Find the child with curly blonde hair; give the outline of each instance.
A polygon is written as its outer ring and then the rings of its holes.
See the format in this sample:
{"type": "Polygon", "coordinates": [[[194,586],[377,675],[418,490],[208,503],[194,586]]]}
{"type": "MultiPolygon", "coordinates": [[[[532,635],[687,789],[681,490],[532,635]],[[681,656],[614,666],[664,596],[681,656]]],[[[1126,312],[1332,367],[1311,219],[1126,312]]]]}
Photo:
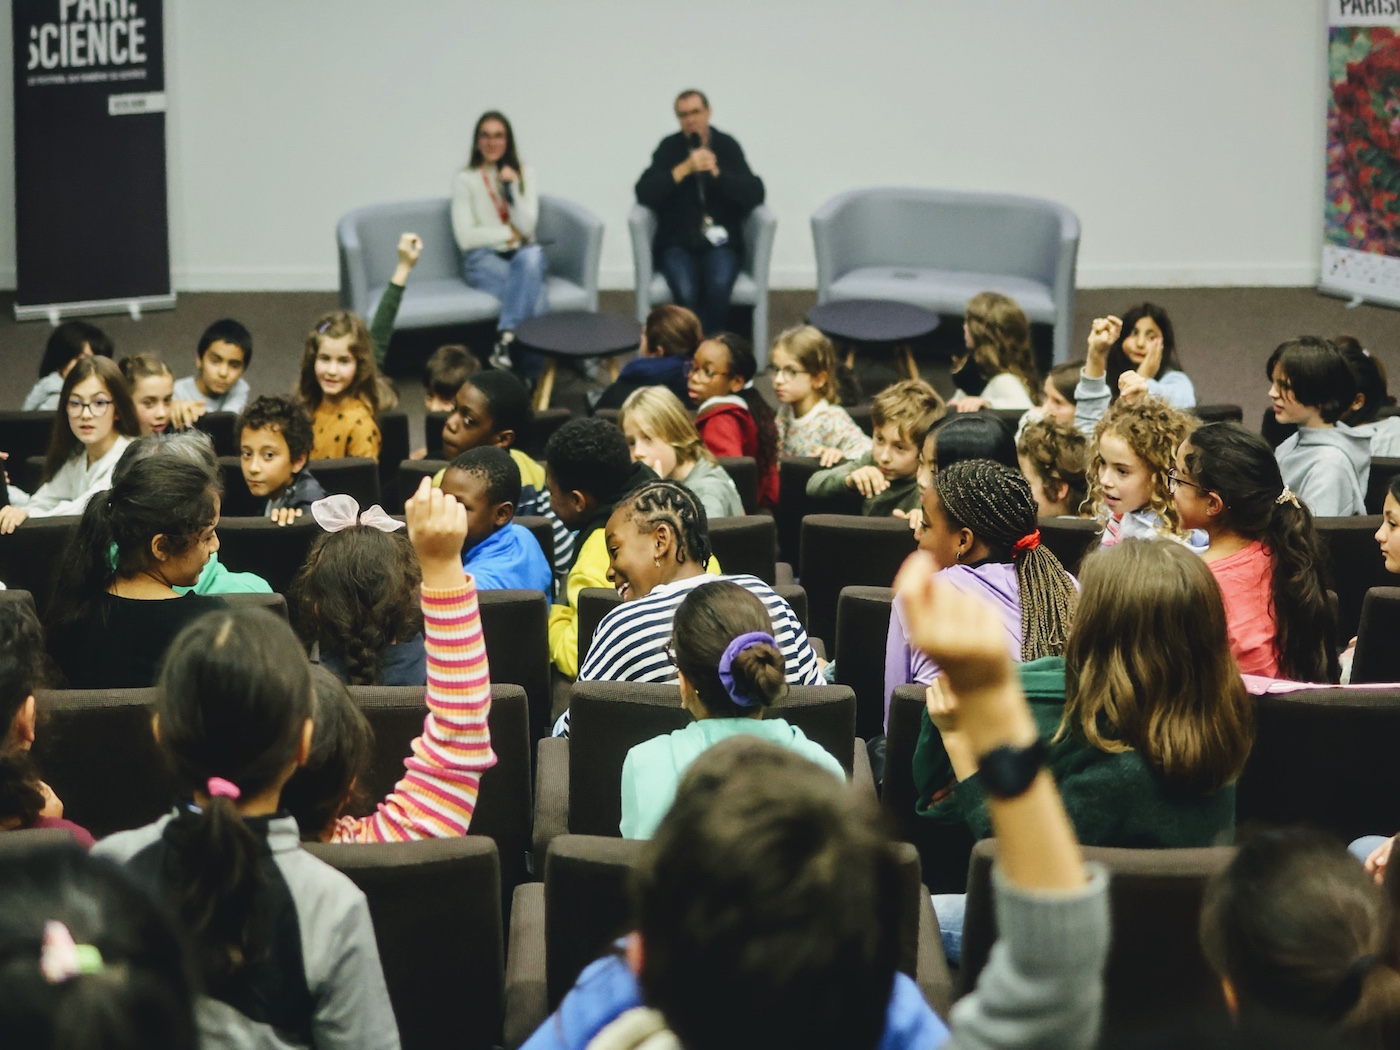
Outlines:
{"type": "Polygon", "coordinates": [[[1107,547],[1129,538],[1176,538],[1204,550],[1208,543],[1203,536],[1189,539],[1182,529],[1170,486],[1169,473],[1174,467],[1176,449],[1194,428],[1189,416],[1154,397],[1119,398],[1107,411],[1094,431],[1089,476],[1089,500],[1094,516],[1105,523],[1101,543],[1107,547]]]}

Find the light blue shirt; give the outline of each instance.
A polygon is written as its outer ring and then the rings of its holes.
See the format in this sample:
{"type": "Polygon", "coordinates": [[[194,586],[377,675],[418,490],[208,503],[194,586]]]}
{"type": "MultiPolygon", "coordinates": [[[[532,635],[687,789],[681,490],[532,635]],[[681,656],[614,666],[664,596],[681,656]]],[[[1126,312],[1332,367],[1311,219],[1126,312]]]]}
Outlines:
{"type": "Polygon", "coordinates": [[[250,387],[245,379],[239,378],[224,396],[218,397],[202,393],[198,388],[194,376],[188,376],[175,381],[173,388],[173,397],[177,400],[193,400],[205,402],[207,412],[243,412],[249,399],[250,387]]]}
{"type": "Polygon", "coordinates": [[[541,547],[530,530],[511,522],[465,553],[463,559],[463,568],[474,577],[478,590],[509,589],[539,590],[548,597],[552,594],[553,578],[552,571],[541,547]]]}

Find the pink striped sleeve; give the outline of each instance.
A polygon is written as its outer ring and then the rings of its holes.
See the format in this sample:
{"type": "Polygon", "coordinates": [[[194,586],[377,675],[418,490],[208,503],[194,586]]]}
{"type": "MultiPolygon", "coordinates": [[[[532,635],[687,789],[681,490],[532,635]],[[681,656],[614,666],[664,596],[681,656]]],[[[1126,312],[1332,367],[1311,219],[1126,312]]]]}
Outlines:
{"type": "Polygon", "coordinates": [[[468,575],[463,587],[444,590],[422,589],[427,676],[426,701],[428,709],[423,734],[413,741],[411,755],[405,759],[405,775],[373,815],[363,818],[343,817],[336,828],[334,841],[386,842],[466,835],[476,803],[481,774],[496,763],[489,735],[490,680],[474,579],[468,575]]]}

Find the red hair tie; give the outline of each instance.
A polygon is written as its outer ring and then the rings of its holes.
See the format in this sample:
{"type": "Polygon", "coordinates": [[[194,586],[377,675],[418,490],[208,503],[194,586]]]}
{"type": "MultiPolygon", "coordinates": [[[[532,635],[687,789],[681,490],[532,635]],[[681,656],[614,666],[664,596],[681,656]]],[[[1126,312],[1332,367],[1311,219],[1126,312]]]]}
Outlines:
{"type": "Polygon", "coordinates": [[[1018,540],[1012,546],[1013,558],[1018,554],[1036,549],[1040,545],[1041,539],[1041,534],[1038,528],[1037,529],[1018,540]]]}

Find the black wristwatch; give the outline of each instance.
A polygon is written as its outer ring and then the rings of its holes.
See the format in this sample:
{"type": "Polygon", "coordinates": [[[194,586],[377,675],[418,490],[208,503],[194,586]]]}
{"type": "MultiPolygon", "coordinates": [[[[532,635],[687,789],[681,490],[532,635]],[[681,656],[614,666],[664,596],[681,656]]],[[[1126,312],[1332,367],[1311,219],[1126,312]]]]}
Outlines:
{"type": "Polygon", "coordinates": [[[994,798],[1007,800],[1019,797],[1029,789],[1045,761],[1049,749],[1043,739],[1038,739],[1027,747],[1004,746],[993,749],[982,756],[979,762],[979,770],[985,791],[994,798]]]}

